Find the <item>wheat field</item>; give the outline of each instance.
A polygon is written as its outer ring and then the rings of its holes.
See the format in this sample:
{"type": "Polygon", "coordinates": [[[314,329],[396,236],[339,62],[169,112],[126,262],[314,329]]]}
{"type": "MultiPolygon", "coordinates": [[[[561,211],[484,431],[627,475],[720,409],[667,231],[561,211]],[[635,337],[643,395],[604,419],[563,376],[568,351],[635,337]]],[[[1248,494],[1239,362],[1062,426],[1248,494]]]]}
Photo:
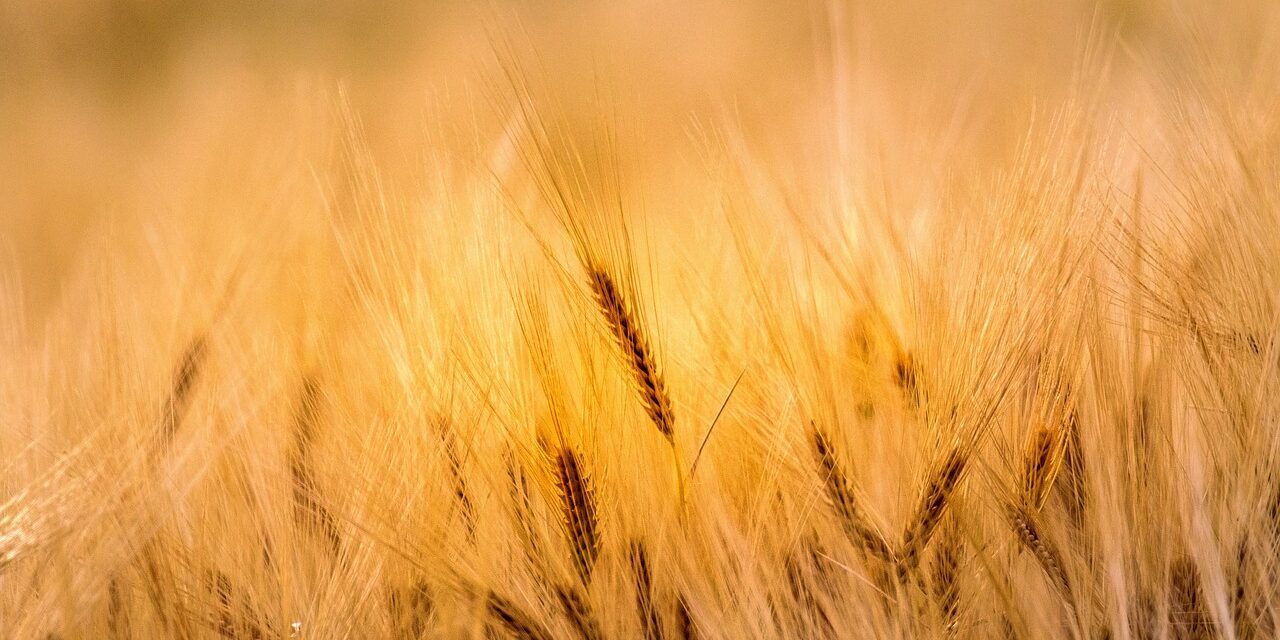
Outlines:
{"type": "Polygon", "coordinates": [[[455,638],[707,640],[749,638],[1276,638],[1280,628],[1280,7],[1268,0],[832,1],[384,2],[51,1],[0,1],[0,601],[0,638],[47,640],[149,638],[455,638]]]}

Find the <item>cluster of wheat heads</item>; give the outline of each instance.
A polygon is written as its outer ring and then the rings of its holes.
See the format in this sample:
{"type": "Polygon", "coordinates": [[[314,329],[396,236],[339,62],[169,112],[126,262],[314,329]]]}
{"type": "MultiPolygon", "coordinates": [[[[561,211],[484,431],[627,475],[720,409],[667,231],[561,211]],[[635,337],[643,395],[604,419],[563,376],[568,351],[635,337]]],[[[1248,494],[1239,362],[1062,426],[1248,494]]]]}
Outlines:
{"type": "Polygon", "coordinates": [[[31,334],[22,318],[5,317],[0,545],[0,628],[11,638],[991,638],[1267,638],[1279,630],[1280,478],[1276,477],[1280,295],[1280,127],[1271,90],[1167,114],[1169,155],[1138,155],[1088,107],[1067,108],[1028,132],[1022,152],[989,172],[963,166],[912,201],[891,198],[882,181],[921,182],[923,174],[840,180],[835,200],[775,177],[728,131],[709,153],[716,212],[693,229],[647,225],[626,206],[613,143],[583,144],[579,132],[517,100],[504,170],[451,166],[407,187],[385,180],[359,144],[358,126],[331,159],[252,164],[252,177],[160,205],[191,212],[139,239],[108,230],[60,309],[31,334]]]}

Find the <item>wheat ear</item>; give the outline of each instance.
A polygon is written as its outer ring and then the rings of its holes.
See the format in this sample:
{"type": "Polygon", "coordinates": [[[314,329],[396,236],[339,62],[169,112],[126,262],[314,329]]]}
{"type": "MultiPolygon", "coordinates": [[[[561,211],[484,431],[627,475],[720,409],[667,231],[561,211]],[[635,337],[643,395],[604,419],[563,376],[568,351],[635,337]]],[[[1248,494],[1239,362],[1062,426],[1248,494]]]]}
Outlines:
{"type": "Polygon", "coordinates": [[[333,555],[337,555],[341,548],[341,542],[336,525],[331,513],[320,500],[311,465],[310,452],[319,412],[319,386],[314,377],[304,376],[301,397],[294,413],[294,442],[289,461],[293,490],[295,527],[305,530],[311,525],[324,536],[327,550],[333,555]]]}
{"type": "Polygon", "coordinates": [[[556,586],[556,596],[566,617],[581,640],[600,640],[602,635],[589,604],[579,589],[568,586],[556,586]]]}
{"type": "Polygon", "coordinates": [[[522,464],[513,452],[509,451],[505,455],[512,512],[515,520],[516,530],[521,542],[521,548],[526,561],[530,567],[541,569],[544,559],[538,531],[533,528],[534,511],[530,493],[529,482],[522,464]]]}
{"type": "Polygon", "coordinates": [[[1020,487],[1015,504],[1006,505],[1006,516],[1021,545],[1032,553],[1044,573],[1059,592],[1069,610],[1073,613],[1075,608],[1071,588],[1061,553],[1051,541],[1043,535],[1039,520],[1039,514],[1064,463],[1067,450],[1068,424],[1064,422],[1056,427],[1042,421],[1032,432],[1024,451],[1020,479],[1020,487]]]}
{"type": "Polygon", "coordinates": [[[963,550],[963,543],[955,515],[953,514],[946,519],[933,558],[931,578],[932,593],[941,618],[943,635],[949,638],[959,634],[961,607],[960,599],[959,582],[963,550]]]}
{"type": "Polygon", "coordinates": [[[674,426],[675,420],[665,382],[641,322],[614,277],[603,266],[587,263],[589,285],[598,308],[631,373],[631,378],[650,419],[659,432],[667,441],[672,452],[674,474],[682,503],[685,496],[681,457],[674,438],[674,426]]]}
{"type": "Polygon", "coordinates": [[[392,589],[388,595],[388,608],[397,634],[414,638],[422,637],[426,633],[435,611],[435,605],[429,585],[423,581],[419,581],[410,586],[392,589]]]}
{"type": "Polygon", "coordinates": [[[936,464],[925,485],[911,519],[904,533],[901,550],[898,555],[900,568],[904,570],[914,569],[918,564],[920,555],[928,544],[943,517],[955,491],[963,479],[969,457],[960,447],[952,447],[936,464]]]}
{"type": "Polygon", "coordinates": [[[568,447],[564,447],[553,457],[555,480],[561,500],[562,522],[569,542],[574,566],[583,584],[588,584],[599,550],[598,524],[595,494],[577,453],[568,447]]]}
{"type": "Polygon", "coordinates": [[[464,472],[463,465],[463,460],[458,451],[455,433],[446,420],[442,420],[440,431],[441,442],[445,453],[449,471],[454,487],[454,492],[458,507],[466,529],[468,539],[474,541],[476,516],[464,472]]]}
{"type": "Polygon", "coordinates": [[[518,640],[552,640],[552,636],[546,628],[536,621],[513,602],[495,593],[491,592],[487,597],[485,605],[488,616],[518,640]]]}
{"type": "Polygon", "coordinates": [[[793,601],[802,605],[808,627],[819,637],[834,637],[834,628],[825,607],[809,586],[812,581],[811,574],[803,565],[807,562],[815,561],[816,551],[811,545],[805,545],[804,549],[794,551],[788,554],[784,561],[784,568],[793,601]]]}
{"type": "Polygon", "coordinates": [[[1171,636],[1178,640],[1205,640],[1215,637],[1213,622],[1206,608],[1199,571],[1191,558],[1184,556],[1172,562],[1169,571],[1169,618],[1171,636]]]}
{"type": "Polygon", "coordinates": [[[1030,551],[1062,597],[1069,608],[1073,610],[1071,584],[1066,573],[1063,557],[1051,540],[1044,536],[1036,514],[1023,507],[1014,505],[1007,508],[1007,516],[1022,545],[1030,551]]]}
{"type": "Polygon", "coordinates": [[[590,267],[588,276],[595,300],[606,322],[609,326],[616,344],[623,354],[630,368],[649,417],[657,429],[670,443],[673,439],[674,420],[665,384],[641,325],[626,298],[614,279],[607,271],[599,267],[590,267]]]}
{"type": "Polygon", "coordinates": [[[829,439],[821,429],[811,422],[811,438],[812,452],[822,477],[825,491],[847,535],[862,549],[883,560],[893,561],[892,551],[882,535],[872,527],[858,504],[843,468],[836,456],[829,439]]]}
{"type": "Polygon", "coordinates": [[[642,541],[634,541],[629,548],[629,556],[635,589],[637,608],[640,618],[643,637],[647,640],[662,640],[663,635],[661,624],[653,598],[652,578],[646,549],[642,541]]]}
{"type": "Polygon", "coordinates": [[[1029,511],[1037,513],[1042,509],[1056,478],[1063,466],[1066,449],[1066,429],[1061,427],[1055,428],[1041,423],[1032,433],[1024,453],[1021,475],[1021,498],[1029,511]]]}
{"type": "Polygon", "coordinates": [[[194,337],[184,350],[177,367],[169,393],[166,397],[161,419],[159,433],[161,451],[167,450],[176,434],[190,400],[190,395],[207,356],[207,338],[203,334],[194,337]]]}
{"type": "Polygon", "coordinates": [[[676,626],[680,640],[696,640],[700,637],[698,632],[696,623],[693,618],[687,602],[684,596],[678,594],[676,598],[676,626]]]}

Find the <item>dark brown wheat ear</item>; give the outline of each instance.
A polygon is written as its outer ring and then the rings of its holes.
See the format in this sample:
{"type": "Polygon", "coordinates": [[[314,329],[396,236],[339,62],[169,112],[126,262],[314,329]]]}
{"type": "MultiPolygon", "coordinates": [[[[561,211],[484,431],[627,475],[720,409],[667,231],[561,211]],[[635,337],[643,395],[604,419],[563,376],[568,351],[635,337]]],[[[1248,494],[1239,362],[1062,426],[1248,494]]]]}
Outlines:
{"type": "Polygon", "coordinates": [[[388,610],[394,631],[398,637],[418,638],[423,636],[431,625],[435,612],[435,603],[430,586],[424,581],[419,580],[411,585],[390,588],[387,597],[388,610]]]}
{"type": "Polygon", "coordinates": [[[210,570],[207,580],[217,600],[217,615],[212,628],[224,638],[256,640],[278,637],[278,633],[270,628],[247,594],[236,588],[229,576],[220,571],[210,570]]]}
{"type": "Polygon", "coordinates": [[[604,267],[587,258],[584,263],[594,300],[629,371],[631,379],[649,418],[657,430],[667,441],[672,453],[673,471],[681,501],[686,497],[680,452],[675,440],[675,419],[665,381],[641,321],[618,282],[604,267]]]}
{"type": "Polygon", "coordinates": [[[508,475],[511,509],[516,532],[520,540],[522,553],[528,566],[540,572],[545,570],[545,560],[539,531],[534,528],[535,518],[529,480],[522,463],[513,450],[507,450],[504,454],[508,475]]]}
{"type": "Polygon", "coordinates": [[[625,296],[612,276],[601,266],[588,266],[588,279],[597,305],[615,341],[631,370],[637,388],[650,419],[658,430],[669,442],[673,440],[674,418],[665,384],[642,326],[625,296]]]}
{"type": "Polygon", "coordinates": [[[675,611],[676,617],[676,626],[678,637],[682,640],[697,640],[700,636],[698,630],[697,624],[694,619],[687,600],[682,594],[677,594],[675,611]]]}
{"type": "Polygon", "coordinates": [[[818,552],[813,542],[809,541],[803,544],[799,548],[788,553],[784,560],[784,569],[792,602],[798,605],[806,627],[816,637],[835,637],[835,631],[822,596],[815,592],[814,586],[821,586],[818,552]]]}
{"type": "Polygon", "coordinates": [[[569,447],[563,447],[554,456],[553,461],[556,486],[561,500],[562,523],[569,543],[573,564],[583,585],[588,585],[600,549],[599,527],[595,491],[577,453],[569,447]]]}
{"type": "Polygon", "coordinates": [[[661,640],[664,636],[659,615],[655,604],[651,570],[646,547],[642,541],[636,540],[629,546],[628,553],[634,586],[637,609],[641,623],[642,637],[646,640],[661,640]]]}
{"type": "Polygon", "coordinates": [[[485,603],[486,611],[491,621],[519,640],[552,640],[553,636],[543,625],[534,619],[525,611],[513,602],[491,591],[487,597],[485,603]]]}
{"type": "Polygon", "coordinates": [[[1168,579],[1169,619],[1171,637],[1180,640],[1204,640],[1215,637],[1215,626],[1204,602],[1203,586],[1198,568],[1190,557],[1182,556],[1170,562],[1168,579]]]}
{"type": "Polygon", "coordinates": [[[442,418],[437,421],[439,434],[442,446],[448,466],[449,474],[452,480],[456,504],[465,527],[468,539],[474,541],[475,535],[476,515],[463,466],[463,458],[458,449],[455,430],[447,418],[442,418]]]}
{"type": "Polygon", "coordinates": [[[566,618],[577,635],[582,640],[600,640],[602,637],[599,625],[589,603],[580,589],[570,586],[558,585],[555,591],[556,597],[566,618]]]}
{"type": "Polygon", "coordinates": [[[118,640],[133,637],[130,612],[121,592],[120,579],[114,576],[108,581],[107,618],[108,637],[112,640],[118,640]]]}
{"type": "Polygon", "coordinates": [[[920,557],[943,518],[955,492],[963,480],[969,459],[968,453],[958,446],[953,446],[933,464],[912,516],[904,532],[898,558],[900,571],[911,571],[917,567],[920,557]]]}
{"type": "Polygon", "coordinates": [[[1067,443],[1066,427],[1052,427],[1041,423],[1033,430],[1022,459],[1020,499],[1031,512],[1040,512],[1064,463],[1067,443]]]}

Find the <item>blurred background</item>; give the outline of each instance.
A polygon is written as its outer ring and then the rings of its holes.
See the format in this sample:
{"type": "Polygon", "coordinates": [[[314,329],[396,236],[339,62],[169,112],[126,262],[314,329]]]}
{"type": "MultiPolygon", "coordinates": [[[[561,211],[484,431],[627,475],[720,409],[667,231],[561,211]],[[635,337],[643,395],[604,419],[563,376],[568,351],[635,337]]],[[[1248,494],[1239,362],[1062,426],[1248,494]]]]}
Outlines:
{"type": "Polygon", "coordinates": [[[557,97],[567,126],[609,119],[622,135],[632,181],[652,210],[676,217],[700,215],[711,202],[703,151],[718,130],[733,129],[796,174],[861,157],[888,163],[922,149],[919,158],[947,157],[959,164],[929,169],[940,172],[1007,158],[1036,114],[1049,114],[1081,85],[1104,96],[1104,113],[1120,113],[1149,94],[1179,85],[1197,39],[1238,52],[1269,45],[1249,34],[1266,34],[1264,2],[1193,3],[1128,0],[988,0],[868,2],[725,0],[354,1],[140,0],[0,0],[0,255],[16,275],[28,315],[38,324],[85,255],[86,242],[104,229],[143,233],[150,221],[188,214],[193,193],[215,193],[225,184],[278,170],[278,163],[326,154],[352,119],[361,123],[370,153],[388,174],[416,175],[440,155],[479,172],[502,141],[504,100],[511,94],[494,51],[510,50],[538,88],[557,97]],[[1112,60],[1105,79],[1089,58],[1093,54],[1112,60]],[[1215,28],[1196,31],[1210,17],[1215,28]]]}

